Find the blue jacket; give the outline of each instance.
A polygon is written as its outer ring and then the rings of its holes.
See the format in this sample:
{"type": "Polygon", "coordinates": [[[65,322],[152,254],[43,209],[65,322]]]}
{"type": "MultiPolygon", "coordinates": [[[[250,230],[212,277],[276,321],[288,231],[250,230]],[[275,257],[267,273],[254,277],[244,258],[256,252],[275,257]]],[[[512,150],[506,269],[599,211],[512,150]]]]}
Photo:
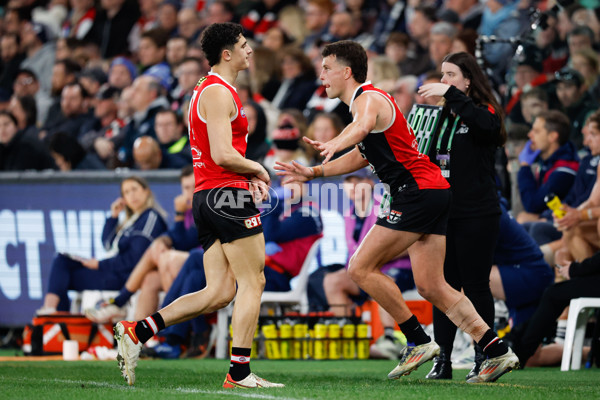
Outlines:
{"type": "Polygon", "coordinates": [[[189,251],[200,246],[197,229],[191,215],[192,211],[188,210],[186,213],[185,219],[182,221],[175,222],[174,226],[165,233],[172,241],[173,249],[181,251],[189,251]]]}
{"type": "MultiPolygon", "coordinates": [[[[118,239],[118,254],[100,261],[99,262],[99,269],[106,278],[107,287],[113,286],[118,287],[122,286],[141,257],[153,240],[165,232],[167,225],[163,217],[154,209],[146,209],[131,226],[123,229],[118,239]]],[[[110,217],[106,220],[102,234],[102,241],[105,249],[109,250],[117,236],[118,219],[110,217]]]]}
{"type": "Polygon", "coordinates": [[[526,211],[532,213],[540,213],[546,209],[544,199],[546,195],[552,193],[556,194],[559,198],[564,199],[572,186],[578,169],[578,159],[575,147],[571,142],[567,142],[556,151],[546,160],[542,160],[539,154],[532,166],[522,166],[519,171],[518,176],[518,184],[522,203],[526,211]],[[534,176],[534,169],[536,172],[534,176]]]}

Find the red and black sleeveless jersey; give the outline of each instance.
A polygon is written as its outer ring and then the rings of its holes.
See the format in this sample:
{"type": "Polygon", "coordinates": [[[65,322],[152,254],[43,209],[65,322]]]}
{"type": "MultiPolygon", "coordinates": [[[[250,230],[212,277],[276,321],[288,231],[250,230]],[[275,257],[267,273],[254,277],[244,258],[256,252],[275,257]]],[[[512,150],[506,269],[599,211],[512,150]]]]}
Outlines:
{"type": "Polygon", "coordinates": [[[232,137],[232,145],[241,155],[245,156],[248,134],[248,122],[240,99],[235,88],[216,73],[209,72],[209,75],[200,79],[194,90],[188,112],[188,128],[193,161],[193,166],[195,178],[195,192],[218,187],[236,187],[249,189],[248,178],[242,175],[223,168],[216,164],[212,159],[206,121],[200,114],[198,104],[206,88],[213,85],[221,85],[229,90],[236,107],[236,115],[231,119],[232,137]]]}
{"type": "Polygon", "coordinates": [[[385,97],[393,108],[393,115],[389,126],[382,131],[371,131],[358,145],[361,154],[369,163],[374,172],[382,182],[389,185],[392,196],[399,191],[427,189],[445,189],[450,187],[448,183],[442,176],[439,167],[432,163],[427,155],[419,153],[417,149],[417,140],[412,130],[392,97],[384,91],[373,86],[370,82],[366,82],[355,91],[350,104],[350,111],[352,111],[352,106],[357,97],[366,92],[372,92],[385,97]]]}

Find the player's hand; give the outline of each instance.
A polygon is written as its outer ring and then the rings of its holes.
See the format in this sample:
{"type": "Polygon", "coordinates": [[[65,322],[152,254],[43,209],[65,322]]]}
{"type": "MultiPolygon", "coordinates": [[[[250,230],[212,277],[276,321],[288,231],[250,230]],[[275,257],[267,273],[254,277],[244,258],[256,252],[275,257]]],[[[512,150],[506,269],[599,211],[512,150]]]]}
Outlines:
{"type": "Polygon", "coordinates": [[[338,149],[337,142],[333,139],[325,143],[307,138],[308,137],[303,137],[304,141],[320,152],[320,155],[325,158],[322,163],[325,164],[332,158],[334,154],[338,152],[341,149],[338,149]]]}
{"type": "Polygon", "coordinates": [[[111,215],[113,218],[117,218],[120,213],[125,207],[125,202],[123,198],[119,196],[111,205],[111,215]]]}
{"type": "Polygon", "coordinates": [[[580,211],[565,204],[563,204],[561,208],[567,212],[563,218],[554,218],[554,223],[558,230],[563,231],[570,229],[576,226],[580,221],[580,215],[581,217],[580,211]]]}
{"type": "Polygon", "coordinates": [[[98,270],[99,268],[99,261],[95,259],[82,259],[81,262],[82,265],[87,268],[93,270],[98,270]]]}
{"type": "Polygon", "coordinates": [[[299,163],[295,161],[288,163],[276,161],[274,168],[277,172],[276,174],[283,177],[281,184],[282,186],[291,183],[302,183],[314,178],[314,172],[312,168],[306,167],[299,163]]]}
{"type": "Polygon", "coordinates": [[[440,83],[431,83],[423,85],[418,89],[418,93],[426,98],[434,96],[444,96],[451,86],[446,84],[440,83]]]}
{"type": "Polygon", "coordinates": [[[270,176],[268,172],[266,170],[261,164],[257,163],[257,164],[260,168],[258,173],[254,175],[253,179],[255,177],[262,181],[268,186],[270,185],[270,176]]]}
{"type": "Polygon", "coordinates": [[[269,195],[269,186],[262,180],[257,177],[253,177],[251,180],[251,190],[255,202],[258,203],[262,202],[268,199],[269,195]]]}

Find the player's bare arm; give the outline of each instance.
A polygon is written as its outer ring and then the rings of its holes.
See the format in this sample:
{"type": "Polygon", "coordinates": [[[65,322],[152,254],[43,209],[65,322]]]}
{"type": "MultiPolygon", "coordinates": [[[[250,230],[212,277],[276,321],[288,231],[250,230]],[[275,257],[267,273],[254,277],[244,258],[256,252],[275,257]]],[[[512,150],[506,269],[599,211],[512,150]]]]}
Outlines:
{"type": "MultiPolygon", "coordinates": [[[[305,182],[316,177],[341,175],[355,171],[368,165],[368,163],[361,155],[357,148],[355,148],[341,157],[327,164],[327,166],[322,166],[307,167],[295,161],[289,163],[277,162],[274,168],[278,171],[277,175],[283,177],[282,184],[293,183],[298,183],[305,182]]],[[[310,144],[311,142],[322,143],[304,138],[310,144]]]]}
{"type": "Polygon", "coordinates": [[[248,174],[254,176],[268,184],[270,180],[269,176],[265,169],[259,163],[245,158],[234,149],[232,145],[232,141],[231,118],[236,114],[235,104],[228,90],[222,86],[215,85],[207,88],[199,103],[200,115],[206,120],[212,158],[216,164],[228,170],[242,174],[248,174]]]}
{"type": "Polygon", "coordinates": [[[320,144],[316,149],[321,151],[321,156],[325,157],[323,164],[327,164],[334,154],[347,148],[355,145],[360,142],[372,131],[379,127],[384,128],[387,123],[383,124],[384,120],[389,120],[388,114],[391,114],[391,107],[387,100],[378,94],[365,93],[356,98],[353,104],[353,122],[348,125],[338,136],[326,143],[320,144]]]}

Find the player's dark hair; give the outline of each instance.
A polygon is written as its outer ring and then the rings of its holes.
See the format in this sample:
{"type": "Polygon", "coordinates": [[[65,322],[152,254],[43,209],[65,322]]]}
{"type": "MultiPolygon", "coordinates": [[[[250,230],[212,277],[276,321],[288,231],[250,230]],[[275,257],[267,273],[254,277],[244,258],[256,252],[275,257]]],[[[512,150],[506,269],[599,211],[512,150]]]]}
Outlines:
{"type": "Polygon", "coordinates": [[[243,29],[241,25],[234,23],[227,22],[225,23],[216,23],[209,26],[203,31],[200,40],[201,47],[211,67],[219,63],[221,59],[222,50],[232,50],[242,34],[243,34],[243,29]]]}
{"type": "Polygon", "coordinates": [[[323,58],[332,55],[336,57],[336,61],[351,68],[353,76],[356,82],[360,83],[364,83],[366,80],[368,64],[367,63],[367,56],[366,52],[362,46],[356,42],[348,40],[344,40],[329,44],[327,44],[323,49],[322,54],[323,58]]]}

